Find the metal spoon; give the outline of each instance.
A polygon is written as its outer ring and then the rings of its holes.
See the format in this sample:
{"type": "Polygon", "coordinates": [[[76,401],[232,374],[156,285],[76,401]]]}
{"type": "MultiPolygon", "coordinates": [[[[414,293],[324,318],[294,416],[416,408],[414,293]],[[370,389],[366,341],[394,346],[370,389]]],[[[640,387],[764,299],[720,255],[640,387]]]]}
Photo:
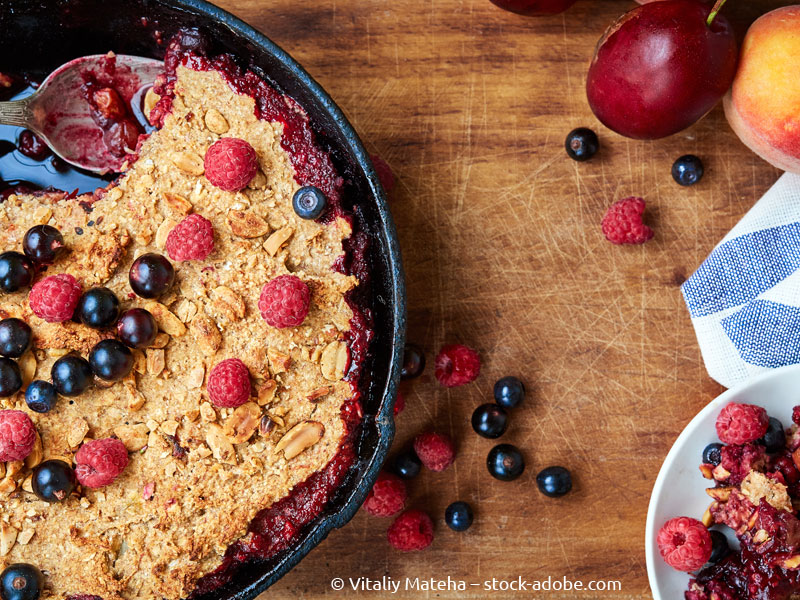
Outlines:
{"type": "Polygon", "coordinates": [[[140,108],[143,95],[164,67],[161,61],[137,56],[108,54],[85,56],[72,60],[53,71],[32,95],[18,101],[0,102],[0,123],[27,128],[41,137],[54,153],[67,162],[82,169],[103,173],[121,170],[124,160],[111,153],[103,141],[103,131],[92,119],[89,104],[81,93],[85,74],[95,74],[100,81],[113,80],[112,85],[126,103],[134,108],[134,116],[142,120],[140,108]]]}

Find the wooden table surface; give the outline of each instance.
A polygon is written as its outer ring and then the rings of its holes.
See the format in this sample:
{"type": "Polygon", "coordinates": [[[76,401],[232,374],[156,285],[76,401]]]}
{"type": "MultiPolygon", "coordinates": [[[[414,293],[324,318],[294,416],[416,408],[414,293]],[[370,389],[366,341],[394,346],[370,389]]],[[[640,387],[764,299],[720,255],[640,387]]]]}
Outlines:
{"type": "MultiPolygon", "coordinates": [[[[384,537],[390,521],[359,513],[345,529],[335,532],[265,596],[274,597],[386,597],[384,592],[333,592],[331,578],[379,577],[464,580],[569,578],[573,580],[620,580],[622,592],[526,593],[535,598],[650,598],[643,547],[646,512],[652,486],[663,458],[683,426],[722,389],[706,375],[679,287],[719,240],[779,176],[779,172],[750,153],[728,128],[720,107],[691,129],[660,142],[629,141],[600,126],[589,109],[584,94],[585,72],[595,44],[605,27],[634,4],[624,0],[580,0],[567,14],[544,18],[524,18],[498,9],[484,0],[217,0],[220,4],[267,34],[300,61],[342,107],[369,149],[389,161],[398,179],[391,201],[403,252],[408,284],[409,339],[425,347],[430,365],[441,344],[458,341],[479,349],[484,364],[477,382],[451,391],[437,385],[430,367],[420,379],[403,385],[408,407],[399,418],[395,452],[426,427],[452,434],[458,445],[458,459],[445,473],[425,472],[410,484],[410,506],[427,510],[437,522],[435,543],[423,553],[403,554],[390,548],[384,537]],[[493,442],[474,435],[468,420],[475,406],[490,399],[494,380],[509,373],[521,376],[530,391],[523,406],[515,410],[505,440],[523,448],[528,469],[518,481],[503,484],[488,476],[484,459],[493,442]],[[632,194],[645,197],[656,238],[642,247],[616,247],[605,241],[598,225],[608,204],[632,194]],[[562,146],[568,130],[587,125],[599,133],[603,150],[595,159],[582,165],[567,159],[562,146]],[[554,463],[571,468],[577,485],[570,495],[557,501],[543,497],[535,487],[535,473],[554,463]],[[673,159],[688,152],[704,158],[706,177],[694,188],[680,188],[669,176],[673,159]],[[468,533],[452,533],[443,523],[444,507],[458,498],[472,503],[477,521],[468,533]]],[[[743,28],[759,13],[789,1],[731,0],[725,10],[743,28]]],[[[510,593],[487,594],[478,589],[465,592],[400,592],[393,597],[512,597],[510,593]]]]}

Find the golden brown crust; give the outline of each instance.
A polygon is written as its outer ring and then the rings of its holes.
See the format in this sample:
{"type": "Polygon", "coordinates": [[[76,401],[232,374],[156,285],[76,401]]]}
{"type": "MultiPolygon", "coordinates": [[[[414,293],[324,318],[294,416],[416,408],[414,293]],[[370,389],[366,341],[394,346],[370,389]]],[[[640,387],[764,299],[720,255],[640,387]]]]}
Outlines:
{"type": "MultiPolygon", "coordinates": [[[[0,250],[19,249],[24,232],[35,223],[50,223],[61,229],[71,253],[48,269],[47,275],[69,271],[85,286],[104,285],[115,291],[126,309],[137,305],[153,312],[163,333],[152,348],[136,354],[135,370],[124,382],[96,387],[71,402],[63,398],[48,415],[31,414],[41,436],[44,458],[61,457],[70,461],[83,441],[115,435],[131,451],[130,464],[115,483],[99,490],[85,490],[59,505],[47,505],[28,491],[31,466],[7,468],[0,480],[3,530],[17,537],[0,559],[0,567],[18,561],[34,563],[47,572],[47,598],[89,593],[108,600],[161,598],[175,600],[190,594],[198,578],[217,567],[226,548],[243,534],[254,516],[329,462],[345,434],[339,411],[352,392],[335,366],[323,368],[319,360],[332,342],[343,342],[352,314],[343,297],[357,282],[331,270],[351,229],[342,218],[326,226],[296,218],[290,200],[298,186],[288,157],[280,145],[282,125],[256,120],[253,99],[235,94],[218,73],[179,69],[173,113],[142,147],[139,160],[87,213],[75,198],[13,196],[0,206],[0,250]],[[156,302],[133,298],[126,278],[131,262],[144,252],[162,252],[167,232],[188,212],[196,212],[213,221],[216,248],[208,259],[176,264],[176,281],[171,292],[156,302]],[[251,187],[236,193],[219,191],[198,173],[197,162],[221,130],[219,116],[228,124],[224,135],[246,139],[258,152],[261,171],[251,187]],[[313,294],[309,314],[302,326],[281,331],[267,326],[256,308],[261,287],[272,278],[290,271],[307,282],[313,294]],[[231,356],[244,360],[254,380],[254,398],[240,409],[217,409],[208,402],[204,379],[215,364],[231,356]],[[264,416],[276,424],[269,428],[258,427],[264,416]]],[[[47,324],[30,313],[25,292],[0,297],[0,312],[25,318],[35,333],[35,377],[47,379],[53,360],[72,349],[84,354],[106,334],[74,323],[47,324]]],[[[21,395],[2,401],[2,407],[26,409],[21,395]]]]}

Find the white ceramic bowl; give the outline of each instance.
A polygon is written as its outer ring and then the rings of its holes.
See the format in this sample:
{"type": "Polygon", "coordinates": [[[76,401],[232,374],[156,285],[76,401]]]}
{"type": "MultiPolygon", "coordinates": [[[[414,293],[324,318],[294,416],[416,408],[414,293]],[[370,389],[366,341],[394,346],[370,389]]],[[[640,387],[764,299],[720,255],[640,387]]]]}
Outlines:
{"type": "MultiPolygon", "coordinates": [[[[700,519],[711,500],[704,490],[712,485],[710,481],[703,478],[698,468],[704,447],[711,442],[718,442],[715,427],[716,418],[722,407],[729,402],[740,402],[763,406],[771,417],[776,417],[787,427],[791,424],[792,408],[800,403],[800,365],[791,365],[757,376],[742,386],[727,391],[716,398],[697,414],[679,436],[667,456],[660,470],[651,496],[646,523],[646,559],[649,580],[654,600],[681,600],[688,587],[689,575],[674,570],[662,560],[656,542],[657,532],[666,521],[676,516],[686,516],[700,519]]],[[[734,539],[730,534],[729,538],[733,543],[734,539]]]]}

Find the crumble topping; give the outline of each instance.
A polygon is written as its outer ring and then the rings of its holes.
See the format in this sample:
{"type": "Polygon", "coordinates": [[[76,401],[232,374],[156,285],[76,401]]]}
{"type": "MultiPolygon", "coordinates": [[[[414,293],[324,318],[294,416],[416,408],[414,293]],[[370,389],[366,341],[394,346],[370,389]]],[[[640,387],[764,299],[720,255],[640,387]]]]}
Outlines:
{"type": "MultiPolygon", "coordinates": [[[[75,399],[60,398],[55,409],[46,414],[28,412],[21,394],[0,401],[2,408],[26,409],[41,435],[26,462],[0,464],[0,569],[14,562],[32,562],[48,574],[45,598],[87,593],[108,600],[162,598],[172,600],[188,596],[198,579],[218,567],[228,546],[244,535],[252,518],[330,462],[345,434],[340,408],[354,393],[344,379],[350,358],[346,338],[353,314],[344,297],[358,281],[332,270],[352,229],[344,218],[325,225],[297,218],[290,205],[297,185],[289,156],[281,146],[282,125],[256,119],[253,98],[235,93],[219,73],[178,67],[171,113],[142,146],[130,170],[92,205],[94,197],[67,198],[62,194],[12,196],[0,206],[0,250],[18,249],[28,228],[45,222],[61,230],[70,253],[47,269],[46,275],[68,272],[86,289],[100,284],[114,290],[124,309],[142,307],[153,313],[161,332],[151,348],[135,352],[135,370],[122,383],[99,383],[75,399]],[[30,471],[40,461],[59,457],[70,464],[82,442],[116,435],[131,453],[129,465],[113,484],[51,506],[31,494],[30,471]],[[147,252],[162,252],[168,232],[185,216],[194,211],[213,223],[216,248],[206,260],[176,263],[176,280],[171,291],[156,301],[134,297],[127,282],[132,260],[147,252]],[[223,192],[202,177],[204,151],[222,135],[247,140],[258,153],[259,173],[242,192],[223,192]],[[262,285],[273,278],[289,272],[303,279],[311,290],[311,308],[302,326],[279,330],[266,325],[256,306],[262,285]],[[211,368],[226,358],[241,358],[254,380],[254,397],[236,409],[215,408],[208,400],[204,384],[211,368]]],[[[29,310],[27,290],[0,297],[0,317],[22,317],[34,330],[34,349],[19,361],[26,384],[35,378],[48,379],[53,361],[73,350],[83,354],[109,334],[74,323],[45,323],[29,310]]]]}

